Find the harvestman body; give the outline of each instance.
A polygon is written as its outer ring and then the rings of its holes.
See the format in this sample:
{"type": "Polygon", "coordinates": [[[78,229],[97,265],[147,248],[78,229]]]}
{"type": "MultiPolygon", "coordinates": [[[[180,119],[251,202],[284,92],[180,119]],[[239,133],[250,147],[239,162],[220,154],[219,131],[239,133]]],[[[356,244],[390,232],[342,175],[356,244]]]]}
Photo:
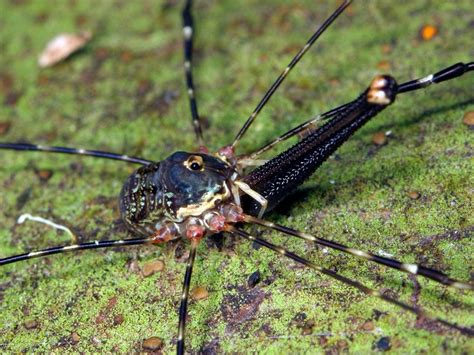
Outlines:
{"type": "MultiPolygon", "coordinates": [[[[233,143],[212,154],[203,145],[202,131],[194,91],[192,67],[193,20],[191,14],[191,1],[187,0],[183,13],[184,33],[185,74],[194,129],[201,148],[196,153],[176,152],[161,162],[157,162],[107,152],[59,147],[51,147],[14,143],[0,143],[2,149],[41,151],[91,156],[119,160],[142,165],[126,180],[120,195],[120,209],[122,218],[129,229],[141,237],[132,239],[91,242],[63,247],[56,247],[0,259],[0,265],[67,251],[153,243],[157,244],[180,238],[189,240],[191,247],[185,275],[182,298],[179,313],[179,327],[177,345],[178,354],[184,353],[184,334],[190,281],[198,244],[204,237],[220,232],[227,232],[260,245],[355,288],[365,294],[382,299],[419,316],[430,317],[425,312],[328,269],[322,267],[265,240],[250,234],[241,228],[242,224],[259,225],[398,270],[428,278],[445,285],[460,289],[473,290],[472,284],[452,279],[438,271],[415,264],[409,264],[349,247],[261,219],[263,214],[274,207],[300,185],[343,143],[360,127],[395,101],[397,95],[423,88],[432,84],[452,79],[474,69],[474,63],[458,63],[427,77],[399,84],[391,76],[378,76],[358,98],[298,126],[253,153],[245,155],[236,155],[235,151],[239,141],[288,74],[316,40],[344,10],[352,1],[346,1],[323,23],[275,81],[237,135],[233,143]],[[297,144],[245,175],[244,168],[258,164],[258,156],[279,143],[303,131],[320,119],[328,119],[327,123],[311,132],[297,144]]],[[[439,318],[431,317],[435,320],[461,332],[473,335],[471,330],[439,318]]]]}

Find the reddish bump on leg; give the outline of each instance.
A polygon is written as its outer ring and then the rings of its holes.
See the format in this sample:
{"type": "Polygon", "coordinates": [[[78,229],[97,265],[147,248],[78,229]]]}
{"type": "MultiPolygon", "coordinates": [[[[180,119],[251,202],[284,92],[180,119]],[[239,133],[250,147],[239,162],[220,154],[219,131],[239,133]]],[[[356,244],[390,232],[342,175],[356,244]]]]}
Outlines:
{"type": "Polygon", "coordinates": [[[211,231],[215,232],[219,232],[224,230],[226,219],[225,217],[219,214],[214,214],[209,220],[208,224],[211,231]]]}
{"type": "Polygon", "coordinates": [[[199,145],[198,152],[200,153],[207,154],[209,153],[209,149],[205,146],[201,145],[200,147],[199,145]]]}
{"type": "Polygon", "coordinates": [[[236,223],[244,221],[244,214],[242,208],[236,205],[227,205],[222,208],[222,213],[225,217],[227,222],[234,223],[236,223]]]}
{"type": "Polygon", "coordinates": [[[234,150],[232,146],[230,145],[222,147],[218,150],[218,154],[222,156],[228,158],[226,159],[230,159],[234,158],[234,150]]]}
{"type": "Polygon", "coordinates": [[[156,231],[154,235],[152,237],[152,243],[154,244],[158,244],[166,242],[172,239],[176,236],[176,232],[175,228],[168,226],[164,226],[156,231]]]}
{"type": "Polygon", "coordinates": [[[197,224],[189,224],[186,228],[186,237],[191,240],[198,240],[204,237],[206,231],[204,226],[197,224]]]}

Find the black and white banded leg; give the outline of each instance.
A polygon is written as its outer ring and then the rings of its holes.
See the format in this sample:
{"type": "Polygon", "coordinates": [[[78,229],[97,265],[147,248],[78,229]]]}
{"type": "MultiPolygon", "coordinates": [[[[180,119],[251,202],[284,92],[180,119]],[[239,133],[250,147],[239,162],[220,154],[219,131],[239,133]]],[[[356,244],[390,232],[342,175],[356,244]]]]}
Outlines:
{"type": "Polygon", "coordinates": [[[77,155],[89,156],[94,157],[115,160],[127,162],[136,164],[145,165],[152,163],[152,161],[148,160],[142,158],[102,151],[94,150],[83,149],[63,147],[55,146],[48,146],[38,145],[23,143],[0,143],[0,149],[12,150],[21,151],[33,151],[77,155]]]}
{"type": "Polygon", "coordinates": [[[342,283],[357,289],[366,295],[381,299],[389,303],[406,310],[420,317],[433,320],[453,329],[455,329],[462,333],[470,336],[474,336],[474,330],[460,326],[456,324],[447,321],[441,318],[430,315],[426,312],[395,299],[379,291],[370,288],[359,282],[341,275],[334,271],[324,268],[309,261],[281,247],[275,245],[261,238],[255,237],[242,230],[230,226],[228,229],[229,232],[235,235],[256,243],[277,253],[328,276],[342,283]]]}
{"type": "MultiPolygon", "coordinates": [[[[436,84],[456,78],[470,71],[474,71],[474,62],[468,63],[458,63],[441,70],[435,74],[431,74],[422,78],[417,79],[406,82],[399,85],[397,90],[397,94],[401,94],[426,88],[432,84],[436,84]]],[[[316,116],[309,120],[297,126],[250,154],[247,154],[242,157],[242,160],[254,160],[260,155],[276,146],[278,144],[298,134],[319,121],[329,119],[335,116],[349,107],[356,102],[349,102],[324,113],[316,116]]]]}
{"type": "Polygon", "coordinates": [[[295,127],[268,143],[263,146],[254,152],[253,153],[244,155],[241,159],[239,156],[239,160],[255,160],[259,156],[265,152],[271,149],[280,143],[287,140],[295,135],[299,134],[320,121],[329,119],[333,117],[342,112],[350,106],[353,102],[348,103],[344,104],[322,114],[318,115],[295,127]]]}
{"type": "Polygon", "coordinates": [[[361,258],[404,272],[425,277],[435,281],[441,284],[459,289],[474,290],[474,285],[453,279],[439,271],[419,265],[411,263],[404,263],[390,258],[384,257],[357,249],[345,246],[345,245],[309,234],[295,230],[294,229],[247,215],[245,215],[244,220],[251,224],[257,224],[280,232],[289,235],[295,236],[302,239],[361,258]]]}
{"type": "Polygon", "coordinates": [[[198,112],[197,103],[195,96],[195,91],[192,72],[193,41],[193,32],[194,30],[192,12],[191,14],[192,0],[186,0],[186,2],[182,12],[184,47],[184,67],[187,90],[192,118],[193,127],[198,141],[199,146],[204,146],[204,144],[200,119],[198,112]]]}
{"type": "Polygon", "coordinates": [[[178,331],[177,350],[177,354],[180,355],[184,354],[185,346],[185,330],[189,292],[192,274],[196,253],[197,247],[199,242],[192,239],[190,252],[187,263],[183,285],[183,289],[182,294],[179,311],[179,322],[178,331]]]}
{"type": "Polygon", "coordinates": [[[316,41],[335,20],[350,4],[352,0],[345,0],[314,33],[311,37],[290,62],[284,70],[270,87],[247,120],[237,134],[231,146],[234,151],[236,146],[262,109],[266,104],[293,68],[316,41]]]}
{"type": "Polygon", "coordinates": [[[105,248],[140,245],[152,242],[154,238],[133,238],[135,239],[111,240],[95,241],[63,246],[58,246],[40,250],[33,251],[26,253],[12,256],[4,258],[0,258],[0,266],[17,262],[30,259],[56,254],[74,251],[105,248]]]}
{"type": "Polygon", "coordinates": [[[461,62],[455,64],[440,71],[422,78],[416,79],[399,85],[398,89],[398,93],[403,93],[413,91],[424,88],[433,84],[439,83],[456,78],[470,71],[474,71],[474,61],[466,64],[461,62]]]}

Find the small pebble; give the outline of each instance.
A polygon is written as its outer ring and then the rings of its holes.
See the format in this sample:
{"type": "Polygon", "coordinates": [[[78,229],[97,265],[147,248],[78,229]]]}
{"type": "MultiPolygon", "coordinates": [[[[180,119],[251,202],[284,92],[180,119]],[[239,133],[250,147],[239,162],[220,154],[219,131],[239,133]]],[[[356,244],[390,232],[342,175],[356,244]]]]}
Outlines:
{"type": "Polygon", "coordinates": [[[375,347],[377,350],[382,351],[387,351],[391,349],[390,337],[382,337],[376,342],[375,347]]]}
{"type": "Polygon", "coordinates": [[[43,68],[52,66],[62,61],[78,50],[85,46],[89,42],[92,37],[92,33],[87,31],[76,34],[66,33],[61,33],[48,42],[45,48],[38,59],[39,66],[43,68]]]}
{"type": "Polygon", "coordinates": [[[304,336],[311,335],[313,332],[313,327],[304,327],[302,330],[301,334],[304,336]]]}
{"type": "Polygon", "coordinates": [[[157,350],[161,347],[163,342],[162,341],[160,338],[156,337],[151,337],[143,341],[143,348],[147,350],[153,350],[151,351],[157,350]]]}
{"type": "Polygon", "coordinates": [[[261,280],[261,275],[259,271],[257,270],[248,277],[247,284],[249,288],[252,288],[256,286],[261,280]]]}
{"type": "Polygon", "coordinates": [[[149,262],[143,265],[142,272],[144,277],[147,277],[152,275],[157,272],[159,272],[163,270],[165,265],[163,261],[159,260],[155,261],[149,262]]]}
{"type": "Polygon", "coordinates": [[[78,343],[80,341],[80,337],[77,332],[73,332],[71,335],[71,341],[74,343],[78,343]]]}
{"type": "Polygon", "coordinates": [[[420,194],[419,192],[415,191],[410,191],[408,194],[409,198],[413,200],[415,200],[419,199],[421,195],[420,194]]]}
{"type": "Polygon", "coordinates": [[[387,54],[391,53],[393,49],[391,45],[387,43],[387,44],[382,45],[382,52],[383,54],[387,54]]]}
{"type": "Polygon", "coordinates": [[[208,298],[209,294],[206,288],[199,286],[198,286],[191,290],[191,297],[195,300],[202,300],[208,298]]]}
{"type": "Polygon", "coordinates": [[[128,51],[123,51],[120,55],[121,60],[126,63],[130,62],[133,58],[133,56],[132,52],[128,51]]]}
{"type": "Polygon", "coordinates": [[[372,143],[376,145],[381,146],[387,143],[387,138],[385,132],[376,132],[372,137],[372,143]]]}
{"type": "Polygon", "coordinates": [[[311,335],[313,332],[313,327],[315,326],[315,322],[311,320],[307,321],[302,329],[302,335],[311,335]]]}
{"type": "Polygon", "coordinates": [[[25,328],[29,330],[32,329],[36,328],[38,325],[37,321],[35,320],[26,320],[24,324],[25,328]]]}
{"type": "Polygon", "coordinates": [[[367,321],[363,323],[362,328],[363,330],[368,331],[373,331],[375,329],[373,321],[367,321]]]}
{"type": "Polygon", "coordinates": [[[429,41],[433,39],[438,33],[438,28],[433,25],[425,25],[423,26],[422,26],[419,32],[419,34],[422,40],[427,41],[429,41]]]}
{"type": "Polygon", "coordinates": [[[124,320],[124,316],[122,314],[118,314],[114,316],[113,321],[114,326],[116,326],[122,324],[124,320]]]}
{"type": "Polygon", "coordinates": [[[3,121],[1,122],[0,123],[0,135],[2,135],[6,134],[10,130],[11,124],[11,123],[7,121],[3,121]]]}
{"type": "Polygon", "coordinates": [[[45,182],[49,180],[52,176],[53,175],[53,171],[48,169],[44,169],[40,170],[37,170],[36,173],[37,177],[39,178],[41,182],[45,182]]]}
{"type": "Polygon", "coordinates": [[[463,117],[463,123],[466,125],[470,127],[473,127],[474,125],[474,111],[469,111],[465,113],[463,117]]]}
{"type": "Polygon", "coordinates": [[[391,69],[391,65],[389,61],[385,60],[381,60],[377,65],[377,69],[385,71],[387,71],[391,69]]]}

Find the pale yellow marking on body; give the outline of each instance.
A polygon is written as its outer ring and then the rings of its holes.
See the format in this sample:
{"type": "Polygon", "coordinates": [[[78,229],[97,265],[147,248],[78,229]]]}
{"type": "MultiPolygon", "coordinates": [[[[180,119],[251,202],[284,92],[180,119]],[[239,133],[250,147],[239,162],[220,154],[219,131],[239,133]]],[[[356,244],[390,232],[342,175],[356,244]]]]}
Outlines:
{"type": "Polygon", "coordinates": [[[179,208],[176,215],[179,220],[181,220],[189,216],[200,216],[206,211],[211,209],[215,207],[217,201],[224,201],[228,199],[231,195],[230,191],[226,184],[223,184],[225,191],[221,194],[217,194],[213,195],[208,193],[203,196],[203,201],[199,203],[190,205],[183,207],[179,208]]]}
{"type": "Polygon", "coordinates": [[[254,190],[250,188],[250,186],[242,181],[235,181],[235,183],[243,192],[251,197],[258,202],[261,206],[258,216],[258,219],[262,217],[265,211],[268,204],[268,202],[264,197],[254,190]]]}

